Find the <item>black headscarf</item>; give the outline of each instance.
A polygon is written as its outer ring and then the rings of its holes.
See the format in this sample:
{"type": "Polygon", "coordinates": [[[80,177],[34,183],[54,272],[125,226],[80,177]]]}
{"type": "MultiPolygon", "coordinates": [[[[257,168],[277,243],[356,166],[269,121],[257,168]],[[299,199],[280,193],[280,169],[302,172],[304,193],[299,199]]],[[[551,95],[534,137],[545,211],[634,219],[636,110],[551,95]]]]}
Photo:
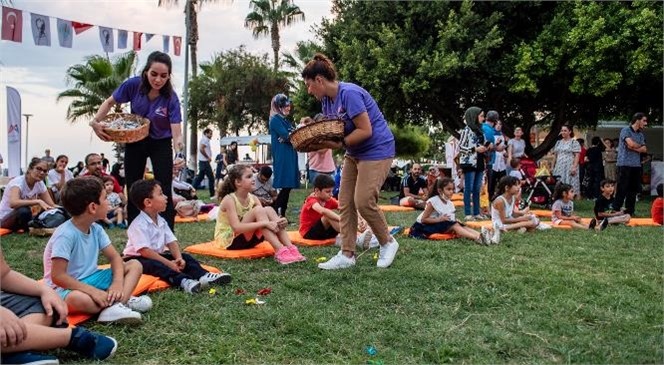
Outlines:
{"type": "Polygon", "coordinates": [[[478,122],[478,117],[482,110],[481,108],[473,106],[467,109],[464,115],[464,120],[466,124],[472,131],[478,135],[482,134],[481,128],[478,122]]]}

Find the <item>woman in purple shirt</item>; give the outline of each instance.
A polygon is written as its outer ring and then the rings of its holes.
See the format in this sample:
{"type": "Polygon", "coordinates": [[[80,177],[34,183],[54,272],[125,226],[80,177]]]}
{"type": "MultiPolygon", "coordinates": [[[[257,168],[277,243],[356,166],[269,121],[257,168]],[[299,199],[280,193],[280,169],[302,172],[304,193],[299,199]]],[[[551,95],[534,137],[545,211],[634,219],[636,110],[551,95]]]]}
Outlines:
{"type": "Polygon", "coordinates": [[[365,219],[380,243],[380,252],[377,266],[384,268],[391,265],[399,246],[396,240],[390,235],[384,215],[377,205],[380,189],[386,178],[395,155],[395,145],[394,138],[377,104],[368,92],[359,86],[351,83],[341,82],[336,79],[336,73],[333,63],[323,54],[316,54],[301,72],[308,92],[322,102],[322,108],[324,116],[339,118],[345,122],[344,139],[340,142],[324,141],[319,148],[346,149],[339,194],[340,214],[340,223],[342,243],[341,251],[327,262],[319,264],[319,268],[329,270],[347,268],[355,265],[356,234],[358,223],[358,212],[365,219]]]}
{"type": "MultiPolygon", "coordinates": [[[[150,129],[148,137],[140,141],[126,144],[124,163],[125,167],[126,186],[130,189],[133,182],[143,179],[147,158],[151,158],[155,179],[160,182],[164,192],[168,198],[167,208],[163,215],[172,230],[174,226],[175,211],[172,201],[171,190],[173,168],[180,168],[184,166],[184,160],[179,157],[173,161],[173,149],[179,153],[183,147],[182,139],[180,102],[171,84],[172,64],[170,57],[164,53],[156,51],[149,55],[147,62],[140,76],[131,78],[122,83],[102,105],[90,125],[99,138],[105,141],[110,141],[109,137],[103,130],[99,120],[105,117],[114,105],[131,102],[131,113],[150,119],[150,129]]],[[[131,201],[128,205],[129,224],[141,212],[131,201]]]]}

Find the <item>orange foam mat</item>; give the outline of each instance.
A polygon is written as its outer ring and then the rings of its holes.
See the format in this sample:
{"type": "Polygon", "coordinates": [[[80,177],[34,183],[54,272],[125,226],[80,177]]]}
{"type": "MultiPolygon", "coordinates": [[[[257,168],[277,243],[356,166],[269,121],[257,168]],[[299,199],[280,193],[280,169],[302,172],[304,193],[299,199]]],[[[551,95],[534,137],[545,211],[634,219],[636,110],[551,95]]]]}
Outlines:
{"type": "Polygon", "coordinates": [[[463,201],[461,200],[452,200],[453,205],[456,207],[463,207],[464,205],[463,201]]]}
{"type": "Polygon", "coordinates": [[[200,214],[196,217],[183,217],[176,215],[175,219],[175,223],[185,223],[200,222],[204,222],[208,220],[208,214],[200,214]]]}
{"type": "Polygon", "coordinates": [[[380,209],[384,212],[402,212],[413,211],[416,210],[412,207],[406,207],[395,205],[379,205],[379,209],[380,209]]]}
{"type": "Polygon", "coordinates": [[[316,240],[306,239],[302,237],[299,231],[287,231],[288,235],[293,244],[304,246],[327,246],[335,244],[335,238],[332,238],[324,240],[316,240]]]}
{"type": "Polygon", "coordinates": [[[451,200],[456,201],[461,200],[462,202],[463,198],[463,193],[454,193],[451,200]]]}
{"type": "Polygon", "coordinates": [[[214,241],[208,242],[189,246],[184,249],[185,252],[216,257],[226,259],[253,259],[272,256],[276,253],[275,252],[271,245],[265,241],[250,249],[240,250],[228,250],[220,248],[218,244],[214,241]]]}
{"type": "Polygon", "coordinates": [[[0,228],[0,236],[7,235],[7,234],[11,234],[13,232],[9,229],[4,228],[0,228]]]}
{"type": "Polygon", "coordinates": [[[631,218],[627,225],[632,227],[637,226],[661,226],[653,221],[652,218],[631,218]]]}
{"type": "Polygon", "coordinates": [[[531,209],[530,212],[534,214],[535,214],[535,216],[542,218],[551,218],[552,214],[552,212],[551,210],[539,209],[531,209]]]}
{"type": "MultiPolygon", "coordinates": [[[[492,222],[488,220],[482,221],[470,221],[464,222],[467,226],[478,229],[483,227],[490,228],[492,227],[492,222]]],[[[551,221],[541,221],[541,222],[552,226],[552,228],[561,229],[572,229],[572,227],[565,225],[553,225],[551,221]]],[[[581,223],[585,224],[589,224],[591,218],[583,218],[581,223]]]]}
{"type": "MultiPolygon", "coordinates": [[[[456,234],[452,233],[436,233],[431,235],[426,239],[431,240],[448,240],[458,238],[456,234]]],[[[410,228],[406,228],[403,233],[405,234],[403,235],[408,235],[410,230],[410,228]]]]}

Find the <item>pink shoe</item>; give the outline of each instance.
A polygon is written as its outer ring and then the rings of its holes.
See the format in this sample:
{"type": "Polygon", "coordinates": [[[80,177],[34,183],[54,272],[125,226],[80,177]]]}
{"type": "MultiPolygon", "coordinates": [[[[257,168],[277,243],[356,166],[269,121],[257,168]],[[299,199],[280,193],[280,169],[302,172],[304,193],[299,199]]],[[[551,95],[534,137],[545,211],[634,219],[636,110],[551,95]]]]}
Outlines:
{"type": "Polygon", "coordinates": [[[300,261],[299,257],[295,256],[287,247],[283,247],[277,251],[275,255],[275,260],[279,263],[283,265],[291,264],[292,263],[298,262],[300,261]]]}
{"type": "Polygon", "coordinates": [[[299,259],[298,261],[306,261],[306,257],[303,256],[299,251],[298,247],[294,245],[290,245],[292,246],[286,246],[286,248],[290,250],[291,254],[299,259]]]}

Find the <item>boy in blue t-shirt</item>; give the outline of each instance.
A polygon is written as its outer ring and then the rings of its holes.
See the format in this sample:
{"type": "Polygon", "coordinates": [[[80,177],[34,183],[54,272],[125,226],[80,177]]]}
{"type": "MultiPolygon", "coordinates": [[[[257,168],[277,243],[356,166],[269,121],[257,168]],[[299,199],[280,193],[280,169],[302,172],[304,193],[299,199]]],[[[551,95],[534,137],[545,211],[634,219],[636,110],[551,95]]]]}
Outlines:
{"type": "Polygon", "coordinates": [[[64,207],[73,218],[59,226],[47,244],[43,258],[45,283],[54,289],[65,301],[72,312],[95,314],[99,313],[98,322],[116,322],[128,324],[137,324],[142,322],[141,312],[149,310],[152,306],[152,302],[147,296],[133,297],[132,293],[136,286],[142,273],[142,265],[137,261],[133,260],[125,263],[110,241],[109,237],[97,221],[106,217],[109,207],[104,187],[100,179],[93,177],[85,177],[69,180],[66,184],[61,197],[64,207]],[[97,265],[100,250],[110,263],[110,269],[99,269],[97,265]]]}

